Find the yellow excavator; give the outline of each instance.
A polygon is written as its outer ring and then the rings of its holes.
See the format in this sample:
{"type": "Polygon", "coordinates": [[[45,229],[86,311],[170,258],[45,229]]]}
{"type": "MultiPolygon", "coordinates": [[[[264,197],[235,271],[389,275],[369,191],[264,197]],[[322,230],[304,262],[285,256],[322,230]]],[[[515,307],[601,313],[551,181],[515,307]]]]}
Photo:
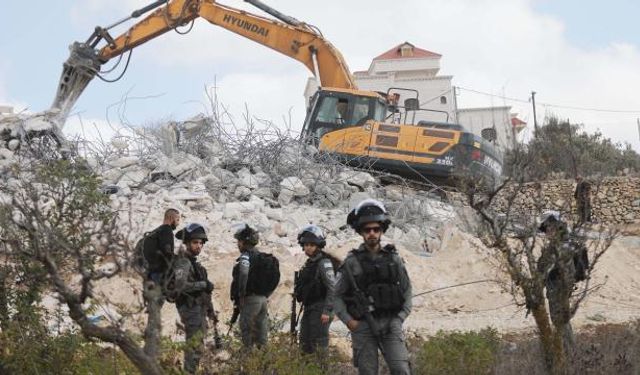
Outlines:
{"type": "Polygon", "coordinates": [[[104,64],[117,57],[121,59],[126,52],[169,31],[186,26],[200,18],[275,50],[304,64],[315,76],[320,86],[310,102],[302,131],[302,139],[317,146],[320,152],[335,156],[342,162],[357,166],[363,166],[416,179],[427,179],[445,183],[461,171],[496,181],[502,173],[502,157],[491,142],[466,131],[458,124],[420,121],[414,124],[410,121],[420,109],[417,91],[393,87],[385,93],[359,90],[340,52],[324,38],[318,28],[281,13],[258,0],[244,0],[274,17],[267,18],[221,4],[213,0],[159,0],[133,12],[129,16],[107,27],[97,27],[85,42],[76,42],[70,47],[71,55],[65,63],[53,107],[63,120],[88,84],[100,71],[104,64]],[[119,36],[113,37],[109,31],[115,27],[149,13],[119,36]]]}

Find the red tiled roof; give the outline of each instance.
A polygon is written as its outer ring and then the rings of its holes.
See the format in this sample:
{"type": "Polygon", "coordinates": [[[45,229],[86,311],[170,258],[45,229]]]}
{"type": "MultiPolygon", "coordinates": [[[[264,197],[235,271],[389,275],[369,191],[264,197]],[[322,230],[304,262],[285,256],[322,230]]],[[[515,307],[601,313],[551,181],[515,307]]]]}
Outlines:
{"type": "Polygon", "coordinates": [[[398,45],[378,56],[372,60],[379,60],[404,59],[410,58],[441,57],[440,54],[419,48],[415,47],[412,43],[405,42],[398,45]],[[410,45],[413,49],[413,56],[401,56],[401,47],[405,45],[410,45]]]}
{"type": "Polygon", "coordinates": [[[514,116],[514,117],[511,118],[511,122],[512,126],[526,125],[527,123],[518,118],[514,116]]]}

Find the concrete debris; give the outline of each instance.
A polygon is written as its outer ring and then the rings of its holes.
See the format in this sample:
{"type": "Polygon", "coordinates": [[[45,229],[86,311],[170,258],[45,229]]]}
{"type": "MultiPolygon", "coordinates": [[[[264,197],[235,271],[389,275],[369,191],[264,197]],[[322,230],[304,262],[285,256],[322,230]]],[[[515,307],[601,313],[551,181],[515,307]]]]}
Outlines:
{"type": "MultiPolygon", "coordinates": [[[[188,222],[202,222],[207,228],[212,242],[226,244],[215,251],[235,253],[229,230],[232,223],[244,221],[258,228],[264,241],[285,253],[299,254],[296,236],[301,227],[314,222],[326,230],[329,242],[339,243],[352,239],[353,234],[346,224],[345,216],[349,209],[363,199],[370,197],[384,199],[392,208],[412,207],[405,212],[421,209],[431,212],[439,210],[450,213],[453,209],[445,207],[428,207],[423,203],[430,200],[421,196],[418,203],[411,201],[418,196],[412,191],[394,187],[382,187],[371,174],[336,165],[326,168],[309,157],[315,150],[295,142],[282,146],[274,159],[265,164],[247,163],[225,153],[225,146],[207,133],[211,128],[210,119],[198,117],[182,122],[163,126],[161,131],[138,131],[152,147],[142,148],[127,137],[120,136],[107,143],[111,153],[104,155],[87,155],[87,162],[101,177],[104,183],[101,191],[109,196],[113,208],[119,211],[119,220],[133,242],[140,234],[156,226],[164,211],[170,206],[180,210],[188,222]],[[166,137],[170,129],[169,143],[174,142],[168,149],[165,141],[155,142],[153,137],[166,137]],[[197,147],[179,147],[182,143],[197,147]],[[204,143],[208,152],[202,152],[204,143]]],[[[46,116],[30,118],[12,115],[12,125],[0,121],[0,164],[11,161],[24,140],[9,134],[46,129],[46,116]],[[16,130],[16,124],[21,124],[21,130],[16,130]]],[[[405,241],[412,251],[420,251],[420,245],[412,246],[409,242],[421,243],[436,236],[432,233],[440,229],[437,225],[421,228],[402,218],[394,218],[393,238],[405,241]]],[[[443,221],[449,220],[449,215],[440,215],[443,221]]]]}
{"type": "Polygon", "coordinates": [[[358,187],[362,191],[367,188],[376,184],[375,178],[368,173],[360,171],[346,171],[339,174],[339,179],[346,181],[350,185],[358,187]]]}
{"type": "Polygon", "coordinates": [[[283,179],[280,183],[281,190],[281,194],[286,192],[290,192],[293,197],[303,197],[309,195],[310,193],[309,189],[306,187],[300,178],[294,176],[288,177],[283,179]]]}
{"type": "Polygon", "coordinates": [[[251,195],[251,191],[249,187],[240,185],[241,186],[237,186],[234,192],[234,197],[239,200],[242,201],[247,200],[251,195]]]}
{"type": "Polygon", "coordinates": [[[121,157],[108,161],[107,160],[107,165],[113,168],[124,168],[140,163],[140,158],[139,158],[135,156],[123,156],[125,157],[121,157]]]}
{"type": "Polygon", "coordinates": [[[8,143],[7,145],[8,149],[12,151],[16,151],[20,146],[20,141],[17,139],[11,139],[8,143]]]}
{"type": "Polygon", "coordinates": [[[256,176],[252,174],[247,168],[243,168],[237,172],[237,177],[238,177],[237,181],[240,186],[245,187],[252,190],[256,189],[260,186],[260,182],[256,176]]]}

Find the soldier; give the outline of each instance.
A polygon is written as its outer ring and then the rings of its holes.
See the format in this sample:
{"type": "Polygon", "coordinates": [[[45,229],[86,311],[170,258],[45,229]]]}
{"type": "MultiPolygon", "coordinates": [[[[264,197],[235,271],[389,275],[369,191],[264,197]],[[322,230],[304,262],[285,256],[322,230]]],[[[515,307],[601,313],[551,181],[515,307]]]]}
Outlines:
{"type": "Polygon", "coordinates": [[[591,184],[579,175],[575,178],[576,182],[576,188],[574,193],[574,197],[576,201],[578,217],[578,225],[593,221],[591,220],[591,184]]]}
{"type": "Polygon", "coordinates": [[[348,327],[352,335],[353,362],[360,375],[373,375],[378,373],[378,349],[380,349],[392,375],[401,375],[410,374],[409,356],[402,328],[403,322],[411,312],[412,302],[412,288],[404,263],[392,244],[381,246],[381,237],[391,223],[386,210],[381,202],[372,199],[368,199],[359,203],[357,207],[348,214],[347,222],[363,239],[363,244],[349,253],[340,269],[336,287],[335,309],[338,316],[348,327]]]}
{"type": "MultiPolygon", "coordinates": [[[[180,223],[180,215],[178,210],[171,208],[165,211],[162,225],[158,227],[145,236],[141,241],[144,270],[143,292],[149,319],[145,332],[145,337],[152,342],[159,343],[162,329],[160,315],[165,301],[166,281],[166,274],[171,267],[174,260],[174,231],[180,223]]],[[[145,350],[146,354],[154,358],[158,358],[160,345],[146,345],[145,350]]]]}
{"type": "Polygon", "coordinates": [[[299,339],[301,350],[306,353],[314,353],[317,349],[324,350],[328,349],[329,335],[329,329],[333,316],[333,309],[336,280],[333,265],[332,257],[323,251],[326,244],[325,238],[321,229],[314,225],[308,225],[302,229],[298,235],[298,241],[308,258],[304,266],[299,273],[294,292],[296,299],[302,304],[304,311],[301,321],[300,335],[299,339]]]}
{"type": "Polygon", "coordinates": [[[165,211],[162,225],[151,231],[152,235],[145,239],[144,248],[144,256],[148,263],[148,267],[146,279],[160,285],[164,276],[164,272],[170,268],[170,264],[174,254],[174,236],[173,232],[180,223],[180,215],[178,210],[171,208],[165,211]]]}
{"type": "MultiPolygon", "coordinates": [[[[561,219],[559,211],[547,211],[541,216],[539,230],[545,234],[547,240],[541,252],[541,256],[538,260],[538,271],[543,273],[545,277],[546,295],[549,305],[550,318],[555,327],[562,329],[563,341],[566,349],[571,349],[574,345],[573,333],[570,321],[572,317],[570,299],[577,279],[576,269],[585,267],[581,262],[581,257],[576,257],[579,249],[571,242],[566,223],[561,219]]],[[[582,268],[580,272],[587,272],[582,268]]],[[[586,258],[586,248],[584,254],[586,258]]]]}
{"type": "Polygon", "coordinates": [[[210,297],[214,287],[213,283],[209,281],[206,269],[197,261],[197,257],[208,239],[204,227],[198,223],[193,223],[176,233],[176,238],[182,240],[185,246],[176,259],[173,267],[175,303],[182,323],[185,330],[187,344],[184,351],[184,370],[189,373],[195,373],[199,364],[204,345],[204,339],[207,333],[207,316],[212,316],[210,297]]]}
{"type": "Polygon", "coordinates": [[[277,259],[269,254],[261,253],[256,247],[259,241],[259,233],[248,225],[243,223],[235,228],[234,237],[237,241],[237,245],[241,255],[236,260],[236,264],[233,269],[233,280],[231,286],[231,298],[235,306],[240,312],[239,318],[243,346],[248,349],[254,345],[260,347],[266,345],[268,333],[268,314],[267,299],[279,281],[279,275],[277,259]],[[272,269],[272,265],[264,260],[275,260],[276,271],[272,269]],[[277,275],[272,274],[277,271],[277,275]]]}

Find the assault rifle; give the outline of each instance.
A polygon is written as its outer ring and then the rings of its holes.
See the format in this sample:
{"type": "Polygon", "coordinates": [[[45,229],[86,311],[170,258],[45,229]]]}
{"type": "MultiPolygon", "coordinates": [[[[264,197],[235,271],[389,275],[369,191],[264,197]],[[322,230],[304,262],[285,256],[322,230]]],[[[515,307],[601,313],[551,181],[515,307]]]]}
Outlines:
{"type": "Polygon", "coordinates": [[[221,349],[223,345],[222,343],[222,339],[219,334],[218,327],[219,320],[217,312],[215,311],[211,297],[213,296],[209,294],[207,310],[207,315],[209,319],[213,322],[214,338],[214,345],[216,349],[221,349]]]}
{"type": "Polygon", "coordinates": [[[377,323],[372,314],[375,309],[372,298],[366,295],[358,286],[350,268],[347,262],[343,267],[344,271],[348,278],[353,290],[353,302],[354,302],[357,314],[364,317],[372,333],[378,342],[378,346],[382,349],[381,344],[382,333],[377,323]]]}
{"type": "Polygon", "coordinates": [[[298,318],[296,312],[297,302],[296,295],[296,291],[299,281],[299,271],[294,271],[294,290],[292,294],[291,310],[290,327],[290,333],[295,340],[297,333],[298,318]]]}
{"type": "Polygon", "coordinates": [[[238,318],[240,313],[240,309],[239,305],[235,304],[234,303],[234,307],[233,311],[232,316],[228,324],[228,326],[227,337],[230,334],[234,324],[235,324],[238,318]]]}

